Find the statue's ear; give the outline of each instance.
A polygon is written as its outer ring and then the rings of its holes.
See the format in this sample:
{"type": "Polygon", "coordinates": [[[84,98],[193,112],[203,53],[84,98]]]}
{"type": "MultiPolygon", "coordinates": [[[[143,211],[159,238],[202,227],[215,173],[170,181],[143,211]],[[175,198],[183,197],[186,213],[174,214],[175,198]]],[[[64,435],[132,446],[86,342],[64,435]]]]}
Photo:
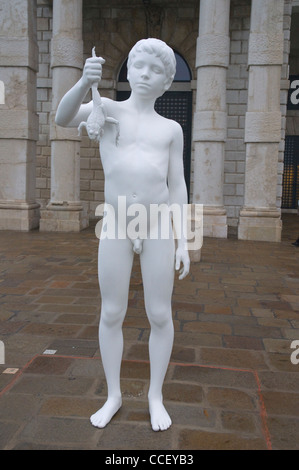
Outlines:
{"type": "Polygon", "coordinates": [[[164,86],[165,91],[167,91],[170,87],[173,81],[173,77],[171,77],[165,81],[164,86]]]}

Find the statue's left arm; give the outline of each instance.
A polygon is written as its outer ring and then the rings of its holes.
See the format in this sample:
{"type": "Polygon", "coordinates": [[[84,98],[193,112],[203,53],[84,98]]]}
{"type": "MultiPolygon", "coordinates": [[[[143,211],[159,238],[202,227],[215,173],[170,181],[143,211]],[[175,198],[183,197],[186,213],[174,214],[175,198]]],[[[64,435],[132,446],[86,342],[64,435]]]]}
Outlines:
{"type": "Polygon", "coordinates": [[[174,205],[175,211],[173,214],[173,223],[177,241],[177,245],[175,265],[176,270],[180,269],[181,262],[183,264],[183,268],[181,269],[179,279],[183,279],[189,272],[190,264],[190,260],[188,252],[186,236],[187,232],[187,211],[183,208],[187,209],[188,200],[186,184],[184,177],[183,154],[183,150],[184,142],[182,129],[180,125],[173,120],[173,138],[170,147],[170,151],[168,173],[168,177],[169,199],[170,205],[174,205]]]}

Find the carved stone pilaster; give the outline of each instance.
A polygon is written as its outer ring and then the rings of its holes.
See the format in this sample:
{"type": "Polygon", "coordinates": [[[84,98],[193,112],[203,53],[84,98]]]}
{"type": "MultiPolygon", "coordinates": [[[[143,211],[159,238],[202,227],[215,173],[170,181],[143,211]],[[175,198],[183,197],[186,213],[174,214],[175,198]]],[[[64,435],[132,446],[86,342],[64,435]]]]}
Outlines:
{"type": "Polygon", "coordinates": [[[197,52],[196,56],[197,78],[196,110],[193,123],[194,159],[194,174],[193,203],[198,204],[203,204],[203,236],[227,238],[227,220],[226,211],[223,205],[224,153],[227,130],[226,89],[226,75],[229,62],[229,22],[230,0],[200,0],[199,32],[197,42],[197,52]]]}
{"type": "Polygon", "coordinates": [[[164,17],[164,8],[158,5],[146,5],[145,7],[147,27],[147,37],[160,38],[161,34],[164,17]]]}
{"type": "Polygon", "coordinates": [[[38,68],[38,52],[36,30],[36,2],[32,0],[13,0],[9,2],[0,0],[0,28],[1,32],[0,41],[0,75],[4,90],[4,95],[1,103],[0,116],[0,126],[1,130],[0,141],[0,230],[22,230],[27,231],[37,227],[39,223],[39,204],[35,202],[36,144],[38,137],[38,118],[36,110],[36,76],[38,68]]]}
{"type": "Polygon", "coordinates": [[[82,73],[83,57],[82,24],[82,0],[53,0],[53,37],[51,43],[52,93],[52,111],[50,117],[51,163],[51,199],[46,209],[41,212],[40,231],[80,231],[88,226],[88,220],[86,208],[80,200],[80,139],[76,128],[63,128],[56,125],[54,121],[57,107],[62,97],[76,82],[82,73]]]}
{"type": "Polygon", "coordinates": [[[281,139],[280,85],[281,73],[281,66],[283,62],[283,18],[284,0],[269,0],[262,2],[258,0],[252,0],[251,22],[248,57],[249,76],[248,95],[248,105],[245,122],[246,163],[244,205],[240,213],[238,233],[238,238],[249,240],[280,241],[282,225],[280,215],[280,209],[276,207],[277,170],[279,146],[281,139]]]}

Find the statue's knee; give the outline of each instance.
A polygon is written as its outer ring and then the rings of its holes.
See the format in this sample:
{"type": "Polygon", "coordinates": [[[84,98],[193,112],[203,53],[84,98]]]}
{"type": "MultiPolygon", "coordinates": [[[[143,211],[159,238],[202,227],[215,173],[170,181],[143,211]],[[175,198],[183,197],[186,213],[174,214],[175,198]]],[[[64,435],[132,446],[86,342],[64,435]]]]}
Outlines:
{"type": "Polygon", "coordinates": [[[161,307],[154,310],[150,309],[147,313],[148,317],[151,327],[159,328],[160,329],[172,325],[172,314],[170,310],[168,309],[161,309],[161,307]]]}
{"type": "Polygon", "coordinates": [[[123,322],[126,311],[127,310],[116,305],[110,304],[112,305],[106,305],[103,309],[102,307],[101,316],[101,323],[107,327],[110,327],[121,326],[123,322]]]}

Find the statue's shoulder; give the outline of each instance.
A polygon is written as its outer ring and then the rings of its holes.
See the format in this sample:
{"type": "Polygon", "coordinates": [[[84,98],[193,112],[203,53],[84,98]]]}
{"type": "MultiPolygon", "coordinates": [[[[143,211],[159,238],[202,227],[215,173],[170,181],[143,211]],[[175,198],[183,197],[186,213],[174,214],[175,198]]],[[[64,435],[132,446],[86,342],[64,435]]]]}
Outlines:
{"type": "Polygon", "coordinates": [[[117,118],[121,106],[119,105],[123,102],[119,102],[106,97],[102,97],[102,102],[106,110],[108,116],[112,116],[117,118]]]}
{"type": "Polygon", "coordinates": [[[169,127],[170,126],[174,136],[178,136],[182,134],[182,128],[180,124],[176,121],[171,119],[168,119],[169,123],[169,127]]]}
{"type": "Polygon", "coordinates": [[[101,99],[102,97],[102,102],[107,110],[110,110],[115,108],[117,102],[109,98],[105,97],[102,96],[101,99]]]}
{"type": "Polygon", "coordinates": [[[168,136],[169,140],[173,142],[180,142],[183,138],[183,131],[181,125],[176,121],[159,115],[160,123],[159,127],[160,127],[161,131],[163,128],[163,135],[168,136]]]}
{"type": "Polygon", "coordinates": [[[176,121],[172,119],[167,118],[159,114],[158,113],[159,118],[164,124],[165,125],[169,127],[174,133],[178,133],[182,132],[182,128],[180,124],[176,121]]]}

